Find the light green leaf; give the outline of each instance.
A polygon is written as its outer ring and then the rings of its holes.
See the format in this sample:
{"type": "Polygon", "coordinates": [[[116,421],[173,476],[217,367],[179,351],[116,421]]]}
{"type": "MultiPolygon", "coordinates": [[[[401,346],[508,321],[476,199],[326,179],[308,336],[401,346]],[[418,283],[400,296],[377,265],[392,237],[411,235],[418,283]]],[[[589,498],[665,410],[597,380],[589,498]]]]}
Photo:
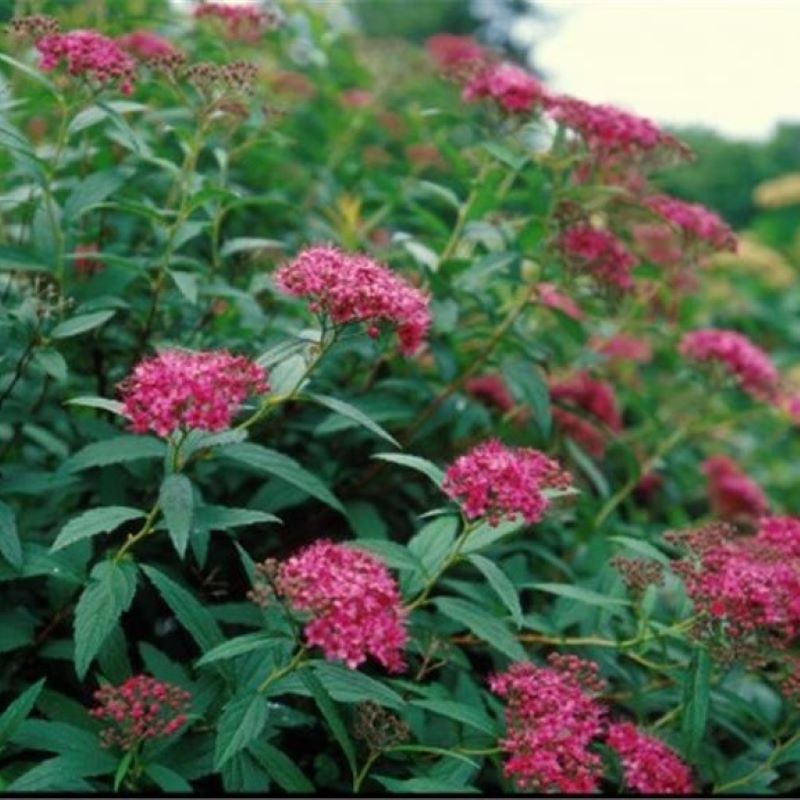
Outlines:
{"type": "Polygon", "coordinates": [[[518,628],[522,627],[523,623],[522,611],[517,590],[509,579],[496,564],[482,556],[476,554],[468,555],[468,560],[481,572],[502,602],[511,614],[518,628]]]}
{"type": "Polygon", "coordinates": [[[624,599],[609,597],[585,588],[568,584],[548,583],[527,583],[524,588],[530,588],[578,601],[590,605],[604,607],[608,607],[630,605],[630,602],[624,599]]]}
{"type": "Polygon", "coordinates": [[[117,415],[124,415],[124,407],[121,402],[94,396],[82,396],[80,397],[72,398],[66,401],[67,404],[99,409],[111,412],[117,415]]]}
{"type": "Polygon", "coordinates": [[[170,538],[180,558],[184,558],[193,522],[194,502],[194,494],[191,482],[184,474],[170,474],[165,477],[161,485],[159,495],[159,501],[166,523],[170,538]]]}
{"type": "Polygon", "coordinates": [[[112,318],[116,312],[115,310],[107,310],[78,315],[67,320],[57,325],[51,332],[51,337],[55,339],[61,339],[76,336],[94,329],[104,324],[112,318]]]}
{"type": "Polygon", "coordinates": [[[393,463],[413,469],[425,475],[435,484],[437,488],[441,488],[442,483],[444,479],[444,473],[441,469],[431,462],[423,458],[411,455],[391,453],[382,453],[371,456],[374,458],[393,463]]]}
{"type": "Polygon", "coordinates": [[[265,249],[285,249],[285,244],[279,240],[253,237],[239,237],[227,240],[222,246],[220,250],[220,256],[225,257],[241,252],[265,249]]]}
{"type": "Polygon", "coordinates": [[[395,446],[400,447],[400,443],[379,425],[363,412],[354,406],[337,398],[319,394],[305,393],[301,398],[308,398],[322,405],[340,415],[352,420],[395,446]]]}
{"type": "Polygon", "coordinates": [[[197,303],[199,291],[198,278],[196,274],[185,271],[170,270],[169,273],[178,289],[181,293],[190,303],[195,304],[197,303]]]}
{"type": "Polygon", "coordinates": [[[109,506],[90,510],[72,519],[63,526],[50,550],[52,552],[59,550],[83,539],[90,538],[101,533],[113,531],[125,522],[146,516],[144,512],[138,509],[122,506],[109,506]]]}

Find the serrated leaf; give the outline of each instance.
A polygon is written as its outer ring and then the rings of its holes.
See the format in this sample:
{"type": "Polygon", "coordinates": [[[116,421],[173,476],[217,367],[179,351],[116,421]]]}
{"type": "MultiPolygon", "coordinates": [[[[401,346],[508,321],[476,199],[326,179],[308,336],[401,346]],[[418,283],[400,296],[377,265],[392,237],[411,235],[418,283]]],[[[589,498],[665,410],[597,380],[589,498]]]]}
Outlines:
{"type": "Polygon", "coordinates": [[[196,509],[194,520],[195,528],[205,530],[226,530],[230,528],[242,527],[256,524],[271,523],[282,524],[282,520],[273,514],[253,509],[229,508],[221,506],[204,505],[196,509]]]}
{"type": "Polygon", "coordinates": [[[266,725],[268,714],[268,704],[263,695],[256,693],[232,698],[223,709],[217,724],[217,734],[215,742],[214,769],[218,770],[235,755],[246,748],[249,744],[258,738],[266,725]]]}
{"type": "Polygon", "coordinates": [[[440,570],[452,548],[455,541],[459,525],[458,517],[443,514],[428,523],[409,540],[407,547],[409,552],[418,558],[422,564],[427,578],[431,578],[440,570]]]}
{"type": "Polygon", "coordinates": [[[128,177],[125,173],[115,169],[92,173],[81,181],[75,188],[66,200],[63,211],[63,219],[66,225],[117,191],[126,181],[128,177]]]}
{"type": "Polygon", "coordinates": [[[286,637],[272,636],[262,633],[252,633],[239,636],[225,642],[213,648],[207,652],[196,662],[195,667],[201,667],[222,660],[227,660],[246,653],[267,648],[287,641],[286,637]]]}
{"type": "Polygon", "coordinates": [[[23,564],[23,555],[22,548],[18,533],[15,514],[12,508],[0,500],[0,553],[7,560],[10,565],[16,569],[20,569],[23,564]]]}
{"type": "Polygon", "coordinates": [[[515,661],[525,661],[527,657],[524,649],[504,624],[476,604],[459,598],[441,597],[433,601],[439,609],[441,613],[469,629],[477,637],[515,661]]]}
{"type": "Polygon", "coordinates": [[[87,511],[72,519],[63,526],[50,549],[52,553],[83,539],[90,538],[101,533],[113,531],[121,525],[131,520],[144,517],[145,513],[139,509],[122,506],[108,506],[87,511]]]}
{"type": "Polygon", "coordinates": [[[274,782],[286,792],[314,794],[316,789],[291,759],[282,751],[271,744],[261,741],[252,743],[248,750],[256,759],[274,782]]]}
{"type": "Polygon", "coordinates": [[[619,598],[608,597],[592,590],[568,584],[546,583],[531,583],[525,584],[525,588],[530,588],[574,600],[594,606],[608,607],[630,605],[629,601],[619,598]]]}
{"type": "Polygon", "coordinates": [[[160,790],[166,793],[176,793],[191,794],[193,790],[191,784],[186,781],[183,777],[172,769],[162,764],[156,763],[150,763],[145,768],[145,772],[160,790]]]}
{"type": "Polygon", "coordinates": [[[391,453],[383,453],[379,454],[375,454],[371,457],[410,468],[420,472],[425,475],[440,489],[444,479],[444,473],[441,469],[431,462],[423,458],[411,455],[391,453]]]}
{"type": "Polygon", "coordinates": [[[79,335],[95,329],[101,326],[111,319],[115,314],[116,310],[106,310],[85,314],[81,314],[64,321],[55,326],[49,335],[55,339],[63,339],[79,335]]]}
{"type": "Polygon", "coordinates": [[[489,735],[496,737],[498,733],[498,727],[483,711],[464,703],[445,700],[429,699],[412,700],[410,704],[457,721],[489,735]]]}
{"type": "Polygon", "coordinates": [[[353,421],[395,446],[400,447],[399,442],[361,410],[352,405],[337,398],[318,394],[306,393],[302,396],[322,405],[336,413],[353,421]]]}
{"type": "Polygon", "coordinates": [[[504,605],[508,609],[518,628],[522,627],[523,623],[522,611],[517,590],[509,579],[496,564],[482,556],[476,554],[468,555],[468,560],[481,572],[504,605]]]}
{"type": "Polygon", "coordinates": [[[13,735],[32,710],[45,683],[45,679],[43,678],[29,687],[7,707],[0,717],[0,744],[7,742],[13,735]]]}
{"type": "Polygon", "coordinates": [[[710,705],[710,691],[712,663],[707,648],[698,646],[694,650],[689,668],[686,674],[683,690],[683,711],[681,719],[681,729],[684,740],[684,747],[687,757],[691,760],[695,759],[700,743],[704,740],[710,705]]]}
{"type": "Polygon", "coordinates": [[[129,609],[135,595],[136,587],[136,566],[131,562],[116,563],[108,561],[97,565],[92,572],[92,579],[81,595],[75,609],[74,629],[75,649],[74,655],[76,672],[79,678],[83,679],[90,664],[120,619],[122,614],[129,609]]]}
{"type": "Polygon", "coordinates": [[[152,437],[136,435],[124,435],[88,444],[68,458],[62,465],[62,469],[68,472],[75,472],[87,469],[143,459],[163,458],[166,452],[166,447],[163,442],[152,437]]]}
{"type": "Polygon", "coordinates": [[[298,488],[345,515],[346,511],[340,502],[317,476],[308,471],[293,459],[281,453],[253,443],[244,442],[228,446],[220,453],[221,457],[252,469],[258,472],[273,475],[298,488]]]}
{"type": "Polygon", "coordinates": [[[337,741],[343,752],[353,775],[357,774],[357,768],[355,748],[345,725],[330,695],[318,677],[308,670],[303,670],[300,674],[302,681],[309,690],[334,737],[337,741]]]}
{"type": "Polygon", "coordinates": [[[142,569],[159,592],[178,620],[196,642],[202,651],[210,650],[223,642],[224,638],[221,630],[210,612],[187,590],[158,570],[151,566],[143,565],[142,569]]]}
{"type": "Polygon", "coordinates": [[[324,662],[315,662],[313,666],[315,674],[334,700],[338,702],[353,703],[370,700],[384,706],[395,709],[401,708],[405,704],[403,698],[392,689],[380,682],[362,673],[347,668],[339,664],[324,662]]]}
{"type": "Polygon", "coordinates": [[[184,559],[193,522],[194,502],[194,494],[191,482],[184,474],[170,474],[165,477],[161,485],[159,495],[159,501],[165,520],[170,538],[180,558],[184,559]]]}

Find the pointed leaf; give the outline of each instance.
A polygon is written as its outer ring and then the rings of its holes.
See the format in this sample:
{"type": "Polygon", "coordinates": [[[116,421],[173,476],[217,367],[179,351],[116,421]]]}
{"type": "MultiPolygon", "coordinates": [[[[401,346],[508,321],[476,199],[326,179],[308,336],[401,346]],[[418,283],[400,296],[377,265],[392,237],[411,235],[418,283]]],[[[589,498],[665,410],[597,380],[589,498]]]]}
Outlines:
{"type": "Polygon", "coordinates": [[[337,398],[319,394],[305,393],[302,397],[308,398],[322,405],[340,415],[352,420],[395,446],[400,447],[399,442],[361,410],[352,405],[337,398]]]}
{"type": "Polygon", "coordinates": [[[215,770],[219,770],[225,763],[259,737],[266,724],[268,715],[268,705],[264,696],[258,693],[233,698],[224,706],[217,725],[217,734],[215,747],[214,764],[215,770]]]}
{"type": "Polygon", "coordinates": [[[10,565],[16,569],[20,569],[23,564],[23,555],[22,548],[18,533],[15,514],[12,508],[0,500],[0,553],[7,560],[10,565]]]}
{"type": "Polygon", "coordinates": [[[180,558],[184,558],[192,528],[194,507],[194,494],[191,482],[184,474],[170,474],[165,477],[161,485],[159,495],[159,501],[166,523],[170,538],[180,558]]]}
{"type": "Polygon", "coordinates": [[[50,549],[52,553],[83,539],[90,538],[101,533],[113,531],[125,522],[144,517],[145,513],[139,509],[122,506],[107,506],[88,511],[72,519],[64,525],[50,549]]]}
{"type": "Polygon", "coordinates": [[[431,462],[423,458],[411,455],[391,453],[383,453],[373,455],[374,458],[393,463],[413,469],[426,475],[439,489],[444,479],[444,473],[441,469],[431,462]]]}
{"type": "Polygon", "coordinates": [[[166,452],[166,445],[161,441],[149,436],[124,435],[89,444],[69,457],[62,465],[62,469],[68,472],[75,472],[91,468],[144,459],[163,458],[166,452]]]}
{"type": "Polygon", "coordinates": [[[467,558],[484,576],[501,601],[509,611],[518,627],[522,627],[523,623],[522,611],[517,590],[509,579],[496,564],[482,556],[474,554],[467,558]]]}

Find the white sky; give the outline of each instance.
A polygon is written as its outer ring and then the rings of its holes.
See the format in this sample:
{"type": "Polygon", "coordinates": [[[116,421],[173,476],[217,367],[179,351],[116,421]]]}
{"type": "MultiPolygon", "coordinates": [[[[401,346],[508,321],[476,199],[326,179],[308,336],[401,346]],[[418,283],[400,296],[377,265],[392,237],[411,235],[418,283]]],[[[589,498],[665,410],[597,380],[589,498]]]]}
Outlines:
{"type": "Polygon", "coordinates": [[[593,102],[610,102],[666,124],[705,124],[733,137],[765,138],[778,120],[800,121],[800,0],[539,0],[538,5],[557,19],[529,32],[535,34],[535,60],[553,88],[593,102]]]}

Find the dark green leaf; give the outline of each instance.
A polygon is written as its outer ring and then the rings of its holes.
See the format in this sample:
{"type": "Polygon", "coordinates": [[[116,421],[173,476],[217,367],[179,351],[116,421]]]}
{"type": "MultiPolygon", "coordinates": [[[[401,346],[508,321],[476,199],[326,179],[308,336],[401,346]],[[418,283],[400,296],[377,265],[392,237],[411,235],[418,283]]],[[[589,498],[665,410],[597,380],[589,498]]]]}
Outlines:
{"type": "Polygon", "coordinates": [[[527,657],[524,649],[502,622],[474,603],[457,598],[444,597],[435,599],[434,603],[444,615],[466,627],[474,634],[492,647],[516,661],[525,661],[527,657]]]}
{"type": "Polygon", "coordinates": [[[192,786],[179,774],[172,769],[161,764],[155,763],[150,763],[145,768],[145,772],[158,787],[161,790],[166,793],[179,793],[192,794],[192,786]]]}
{"type": "Polygon", "coordinates": [[[21,544],[18,533],[15,514],[12,508],[0,500],[0,553],[7,560],[10,565],[16,569],[21,569],[23,562],[23,556],[21,544]]]}
{"type": "Polygon", "coordinates": [[[707,650],[699,646],[694,649],[691,662],[685,678],[683,690],[683,713],[681,719],[681,729],[684,739],[684,746],[687,756],[691,761],[695,758],[700,744],[704,739],[710,706],[711,660],[707,650]]]}
{"type": "Polygon", "coordinates": [[[285,637],[272,636],[262,633],[252,633],[239,636],[225,642],[213,648],[206,653],[196,662],[195,666],[199,667],[222,660],[226,660],[256,650],[265,649],[287,641],[285,637]]]}
{"type": "Polygon", "coordinates": [[[101,533],[113,531],[125,522],[144,517],[145,513],[138,509],[122,506],[108,506],[90,510],[72,519],[64,525],[50,549],[52,553],[83,539],[90,538],[101,533]]]}
{"type": "Polygon", "coordinates": [[[184,474],[170,474],[165,477],[161,485],[159,495],[159,501],[166,523],[170,538],[180,558],[184,558],[193,522],[194,502],[194,494],[191,482],[184,474]]]}
{"type": "Polygon", "coordinates": [[[578,601],[593,606],[610,607],[626,605],[630,605],[630,602],[624,599],[605,596],[594,591],[581,587],[567,584],[549,583],[531,583],[525,584],[525,588],[530,588],[578,601]]]}
{"type": "Polygon", "coordinates": [[[306,393],[301,397],[306,397],[317,403],[326,407],[338,414],[352,420],[395,446],[400,447],[400,443],[379,425],[363,412],[354,406],[337,398],[324,395],[310,393],[306,393]]]}
{"type": "Polygon", "coordinates": [[[268,713],[267,701],[263,695],[250,693],[246,695],[232,698],[223,709],[217,727],[214,761],[215,769],[219,770],[226,762],[260,736],[267,721],[268,713]]]}
{"type": "Polygon", "coordinates": [[[166,447],[163,442],[152,437],[132,435],[123,435],[87,445],[67,459],[62,466],[65,471],[75,472],[91,468],[127,462],[142,459],[163,458],[166,452],[166,447]]]}
{"type": "Polygon", "coordinates": [[[248,751],[253,755],[276,784],[288,793],[302,793],[315,794],[315,788],[312,784],[287,755],[273,745],[262,741],[251,743],[248,751]]]}
{"type": "Polygon", "coordinates": [[[481,710],[473,706],[464,703],[445,700],[422,699],[410,701],[412,705],[417,706],[467,725],[477,730],[495,737],[498,735],[497,725],[481,710]]]}
{"type": "Polygon", "coordinates": [[[522,627],[523,623],[522,611],[517,590],[509,579],[495,563],[478,554],[468,555],[468,560],[481,572],[497,595],[509,611],[518,627],[522,627]]]}
{"type": "Polygon", "coordinates": [[[45,679],[43,678],[29,687],[6,708],[0,717],[0,745],[5,744],[13,735],[26,718],[33,708],[45,683],[45,679]]]}
{"type": "Polygon", "coordinates": [[[51,332],[51,337],[55,339],[61,339],[76,336],[94,329],[101,326],[113,317],[117,311],[113,310],[106,310],[91,313],[78,315],[58,324],[51,332]]]}
{"type": "Polygon", "coordinates": [[[425,475],[434,483],[437,488],[441,488],[444,477],[443,471],[433,463],[423,458],[410,455],[391,453],[383,453],[373,455],[374,458],[393,463],[413,469],[425,475]]]}
{"type": "Polygon", "coordinates": [[[63,211],[63,221],[68,224],[117,191],[126,181],[128,176],[120,170],[113,169],[92,173],[78,184],[66,200],[63,211]]]}

